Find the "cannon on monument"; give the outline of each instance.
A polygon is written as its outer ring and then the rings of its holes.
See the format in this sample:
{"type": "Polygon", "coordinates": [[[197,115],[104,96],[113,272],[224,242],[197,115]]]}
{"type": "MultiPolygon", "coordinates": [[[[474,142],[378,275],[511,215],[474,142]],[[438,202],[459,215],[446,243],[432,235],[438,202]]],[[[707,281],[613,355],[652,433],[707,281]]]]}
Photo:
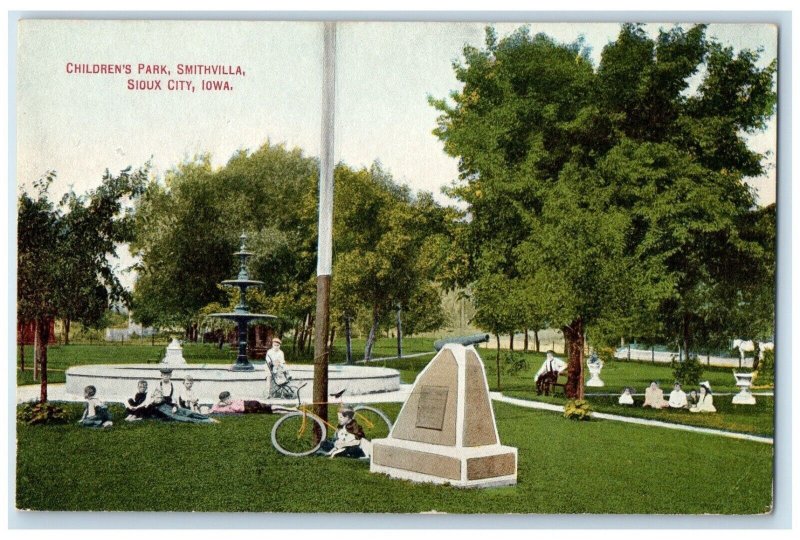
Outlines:
{"type": "Polygon", "coordinates": [[[434,349],[438,352],[443,348],[445,344],[452,343],[468,346],[490,341],[490,334],[480,333],[466,336],[459,336],[441,339],[434,342],[434,349]]]}

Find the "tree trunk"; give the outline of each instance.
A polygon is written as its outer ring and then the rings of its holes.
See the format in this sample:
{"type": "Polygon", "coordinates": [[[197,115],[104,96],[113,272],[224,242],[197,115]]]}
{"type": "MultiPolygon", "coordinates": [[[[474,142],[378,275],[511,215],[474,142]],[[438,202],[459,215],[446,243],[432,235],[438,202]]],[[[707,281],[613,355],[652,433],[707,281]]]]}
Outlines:
{"type": "Polygon", "coordinates": [[[538,330],[534,330],[534,334],[535,350],[537,353],[540,352],[540,341],[539,337],[538,330]]]}
{"type": "Polygon", "coordinates": [[[70,318],[66,318],[63,320],[64,330],[64,334],[63,341],[64,345],[69,345],[69,340],[70,326],[71,322],[70,318]]]}
{"type": "Polygon", "coordinates": [[[402,358],[402,328],[401,315],[402,311],[400,306],[398,304],[397,313],[396,323],[397,335],[397,352],[398,358],[402,358]]]}
{"type": "Polygon", "coordinates": [[[562,331],[565,338],[565,343],[570,343],[567,349],[568,353],[568,369],[567,367],[568,378],[565,391],[567,398],[572,399],[583,399],[583,347],[584,339],[582,318],[578,316],[570,325],[563,327],[562,331]]]}
{"type": "Polygon", "coordinates": [[[19,357],[20,370],[24,373],[25,369],[24,355],[25,345],[25,337],[24,326],[19,322],[18,327],[17,337],[18,335],[19,357]]]}
{"type": "Polygon", "coordinates": [[[37,317],[36,322],[36,338],[37,342],[36,353],[36,361],[40,368],[41,381],[40,382],[40,402],[47,403],[47,346],[49,339],[49,320],[45,317],[37,317]]]}
{"type": "Polygon", "coordinates": [[[302,326],[302,321],[298,321],[294,328],[294,334],[292,340],[292,354],[295,358],[297,352],[300,334],[302,326]]]}
{"type": "Polygon", "coordinates": [[[39,380],[40,372],[40,365],[39,363],[40,355],[39,351],[40,347],[40,339],[41,339],[39,334],[40,330],[38,319],[34,319],[34,343],[33,347],[34,351],[33,374],[34,380],[39,380]]]}
{"type": "Polygon", "coordinates": [[[312,342],[312,335],[314,330],[315,320],[314,316],[310,313],[309,313],[307,329],[306,331],[305,348],[304,352],[307,354],[311,352],[312,342]]]}
{"type": "Polygon", "coordinates": [[[529,329],[525,327],[524,340],[524,351],[528,353],[529,347],[529,334],[528,336],[529,329]]]}
{"type": "Polygon", "coordinates": [[[352,364],[352,357],[351,324],[350,317],[345,317],[346,346],[346,360],[347,364],[352,364]]]}
{"type": "Polygon", "coordinates": [[[497,346],[496,353],[496,360],[497,382],[497,392],[501,391],[501,385],[500,362],[500,339],[499,334],[495,334],[497,346]]]}
{"type": "Polygon", "coordinates": [[[511,331],[509,334],[510,351],[514,352],[514,331],[511,331]]]}
{"type": "Polygon", "coordinates": [[[329,336],[329,342],[328,346],[329,356],[329,360],[333,350],[334,345],[334,341],[336,332],[336,326],[332,324],[329,336]]]}
{"type": "Polygon", "coordinates": [[[683,347],[685,354],[685,361],[688,361],[690,357],[690,345],[691,337],[690,333],[689,316],[688,314],[684,314],[683,318],[682,331],[682,337],[683,347]]]}
{"type": "Polygon", "coordinates": [[[310,321],[310,314],[307,313],[303,320],[301,328],[300,336],[298,346],[300,352],[303,353],[305,350],[305,346],[306,340],[308,333],[308,329],[310,321]]]}
{"type": "Polygon", "coordinates": [[[373,306],[373,320],[372,325],[370,329],[365,347],[365,352],[364,357],[367,362],[371,359],[372,351],[378,329],[379,319],[379,311],[377,306],[373,306]]]}

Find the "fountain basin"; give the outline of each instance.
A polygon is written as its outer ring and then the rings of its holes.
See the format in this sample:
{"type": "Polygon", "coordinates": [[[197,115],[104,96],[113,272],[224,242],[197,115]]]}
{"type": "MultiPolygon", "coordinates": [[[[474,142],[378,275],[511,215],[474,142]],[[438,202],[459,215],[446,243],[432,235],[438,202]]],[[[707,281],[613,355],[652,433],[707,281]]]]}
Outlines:
{"type": "MultiPolygon", "coordinates": [[[[254,371],[235,371],[225,364],[187,364],[173,367],[172,381],[180,385],[184,377],[189,374],[195,380],[193,390],[202,403],[208,404],[217,402],[220,391],[229,391],[234,398],[268,400],[267,373],[262,363],[254,363],[254,371]]],[[[85,385],[94,385],[97,389],[97,395],[102,401],[124,402],[136,393],[137,381],[147,380],[150,390],[161,377],[160,371],[164,364],[108,364],[104,365],[89,365],[70,367],[66,372],[66,393],[81,399],[85,385]]],[[[350,396],[398,391],[400,387],[400,375],[398,370],[380,367],[330,365],[328,389],[331,394],[346,390],[345,395],[350,396]]],[[[301,390],[301,397],[307,398],[312,395],[314,365],[287,365],[294,385],[308,384],[301,390]]]]}

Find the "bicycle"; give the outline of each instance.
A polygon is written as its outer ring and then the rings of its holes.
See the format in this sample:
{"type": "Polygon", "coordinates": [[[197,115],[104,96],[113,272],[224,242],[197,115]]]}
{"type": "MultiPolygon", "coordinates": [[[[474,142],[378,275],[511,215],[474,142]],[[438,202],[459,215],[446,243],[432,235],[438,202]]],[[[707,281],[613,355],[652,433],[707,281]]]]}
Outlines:
{"type": "MultiPolygon", "coordinates": [[[[300,398],[300,390],[308,384],[306,383],[294,389],[298,400],[298,407],[286,409],[291,411],[283,415],[274,425],[271,432],[271,442],[276,450],[285,455],[297,457],[307,456],[316,452],[327,438],[328,430],[335,432],[337,427],[313,413],[310,407],[321,403],[302,404],[300,398]]],[[[353,408],[356,420],[364,430],[365,438],[370,441],[374,439],[387,437],[392,427],[392,423],[385,413],[376,408],[365,405],[355,405],[353,408]]],[[[323,402],[327,404],[334,404],[337,402],[323,402]]]]}

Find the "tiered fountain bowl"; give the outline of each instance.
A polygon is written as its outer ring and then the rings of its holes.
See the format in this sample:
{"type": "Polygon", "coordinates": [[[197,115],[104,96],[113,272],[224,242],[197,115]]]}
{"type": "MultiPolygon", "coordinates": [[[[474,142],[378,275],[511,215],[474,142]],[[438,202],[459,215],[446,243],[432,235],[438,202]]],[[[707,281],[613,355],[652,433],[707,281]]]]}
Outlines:
{"type": "MultiPolygon", "coordinates": [[[[208,364],[188,364],[183,358],[180,345],[176,339],[167,347],[167,353],[161,363],[145,364],[119,364],[87,365],[71,367],[66,371],[66,392],[76,399],[82,398],[84,386],[93,385],[97,388],[97,395],[101,400],[123,402],[136,393],[138,380],[148,381],[151,389],[161,376],[161,369],[168,367],[172,369],[172,380],[178,383],[188,375],[194,379],[193,390],[203,403],[208,404],[216,402],[221,391],[229,391],[234,398],[267,400],[269,396],[268,374],[263,361],[251,363],[247,357],[247,328],[250,320],[276,318],[271,314],[249,313],[246,298],[246,289],[253,286],[262,286],[263,282],[250,279],[247,270],[247,259],[253,254],[245,249],[246,236],[242,233],[240,249],[234,254],[240,258],[240,271],[236,279],[223,281],[225,285],[236,286],[240,289],[239,302],[232,312],[211,315],[237,322],[238,336],[238,355],[234,365],[208,364]]],[[[330,365],[328,388],[331,394],[343,391],[349,396],[397,391],[400,387],[399,371],[387,368],[345,365],[330,365]]],[[[310,398],[312,393],[314,365],[287,365],[295,386],[307,384],[300,393],[301,398],[310,398]]]]}

